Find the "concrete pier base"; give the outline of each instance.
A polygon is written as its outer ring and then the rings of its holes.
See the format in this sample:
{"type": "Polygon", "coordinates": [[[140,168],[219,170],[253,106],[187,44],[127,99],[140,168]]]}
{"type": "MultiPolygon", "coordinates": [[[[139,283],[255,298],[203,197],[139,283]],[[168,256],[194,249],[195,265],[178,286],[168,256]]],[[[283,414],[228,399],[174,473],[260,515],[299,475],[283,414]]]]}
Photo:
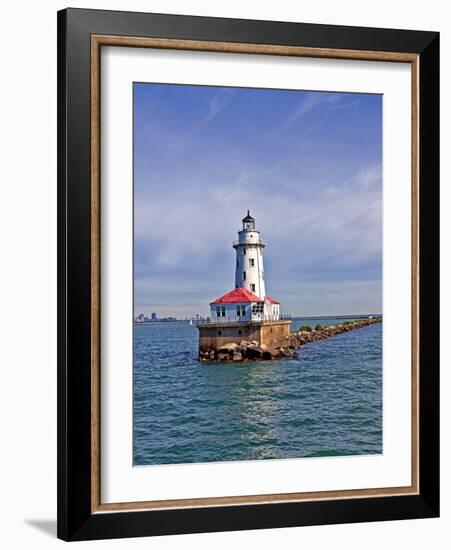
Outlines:
{"type": "Polygon", "coordinates": [[[240,344],[242,340],[258,342],[259,347],[263,345],[270,349],[286,346],[290,338],[291,320],[278,320],[276,321],[264,321],[205,323],[196,324],[199,331],[199,352],[206,352],[217,351],[224,345],[228,343],[233,343],[240,344]]]}

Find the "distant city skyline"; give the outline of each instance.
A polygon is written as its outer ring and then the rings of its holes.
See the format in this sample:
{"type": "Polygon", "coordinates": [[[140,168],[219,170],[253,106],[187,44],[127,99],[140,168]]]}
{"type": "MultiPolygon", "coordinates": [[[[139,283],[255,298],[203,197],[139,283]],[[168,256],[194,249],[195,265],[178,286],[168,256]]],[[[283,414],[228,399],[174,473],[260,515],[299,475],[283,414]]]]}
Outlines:
{"type": "Polygon", "coordinates": [[[232,247],[243,216],[250,210],[267,245],[264,253],[267,293],[282,303],[282,312],[298,316],[345,315],[382,312],[382,95],[190,86],[134,83],[134,145],[135,315],[158,312],[158,316],[180,318],[209,315],[209,302],[234,288],[235,257],[232,247]]]}

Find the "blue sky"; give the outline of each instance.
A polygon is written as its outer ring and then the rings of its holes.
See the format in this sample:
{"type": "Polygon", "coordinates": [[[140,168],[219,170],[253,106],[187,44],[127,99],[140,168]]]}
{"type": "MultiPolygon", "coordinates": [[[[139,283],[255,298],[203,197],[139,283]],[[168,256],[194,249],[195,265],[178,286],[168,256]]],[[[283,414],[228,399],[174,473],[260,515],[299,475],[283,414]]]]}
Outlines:
{"type": "Polygon", "coordinates": [[[184,316],[208,313],[208,305],[211,300],[234,288],[235,251],[231,247],[246,211],[250,210],[267,245],[264,255],[267,293],[280,301],[283,312],[301,315],[345,314],[382,311],[382,95],[170,85],[134,83],[134,161],[135,313],[184,316]]]}

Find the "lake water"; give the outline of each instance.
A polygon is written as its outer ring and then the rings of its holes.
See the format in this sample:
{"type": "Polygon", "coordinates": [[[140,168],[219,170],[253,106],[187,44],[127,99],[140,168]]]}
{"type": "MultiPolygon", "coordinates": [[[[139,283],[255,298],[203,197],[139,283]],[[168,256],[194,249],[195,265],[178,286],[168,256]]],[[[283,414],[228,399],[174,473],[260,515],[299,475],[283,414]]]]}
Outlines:
{"type": "MultiPolygon", "coordinates": [[[[134,465],[140,465],[326,456],[377,454],[382,452],[382,324],[377,324],[303,346],[298,359],[245,363],[198,363],[198,332],[196,326],[180,322],[134,325],[134,465]]],[[[304,324],[335,324],[353,317],[333,318],[305,318],[293,320],[293,330],[304,324]]]]}

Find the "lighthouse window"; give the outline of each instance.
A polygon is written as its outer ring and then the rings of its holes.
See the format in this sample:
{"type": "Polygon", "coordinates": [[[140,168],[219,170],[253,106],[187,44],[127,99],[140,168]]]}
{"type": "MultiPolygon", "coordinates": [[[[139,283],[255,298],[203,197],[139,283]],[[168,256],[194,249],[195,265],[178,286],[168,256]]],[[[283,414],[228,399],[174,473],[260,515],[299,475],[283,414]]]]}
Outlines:
{"type": "Polygon", "coordinates": [[[236,267],[239,268],[239,261],[237,258],[236,263],[236,267]]]}
{"type": "Polygon", "coordinates": [[[243,271],[243,280],[246,280],[246,271],[243,271]]]}
{"type": "Polygon", "coordinates": [[[243,248],[243,255],[246,255],[246,248],[243,248]]]}
{"type": "Polygon", "coordinates": [[[251,284],[250,287],[251,287],[251,291],[254,292],[255,292],[256,289],[255,284],[251,284]]]}
{"type": "Polygon", "coordinates": [[[217,317],[225,317],[225,306],[219,307],[220,306],[216,307],[216,311],[217,317]]]}
{"type": "Polygon", "coordinates": [[[246,310],[244,305],[238,305],[237,308],[237,315],[238,317],[243,316],[243,318],[246,314],[246,310]]]}
{"type": "Polygon", "coordinates": [[[249,258],[249,265],[250,267],[254,267],[255,266],[255,262],[254,258],[249,258]]]}

